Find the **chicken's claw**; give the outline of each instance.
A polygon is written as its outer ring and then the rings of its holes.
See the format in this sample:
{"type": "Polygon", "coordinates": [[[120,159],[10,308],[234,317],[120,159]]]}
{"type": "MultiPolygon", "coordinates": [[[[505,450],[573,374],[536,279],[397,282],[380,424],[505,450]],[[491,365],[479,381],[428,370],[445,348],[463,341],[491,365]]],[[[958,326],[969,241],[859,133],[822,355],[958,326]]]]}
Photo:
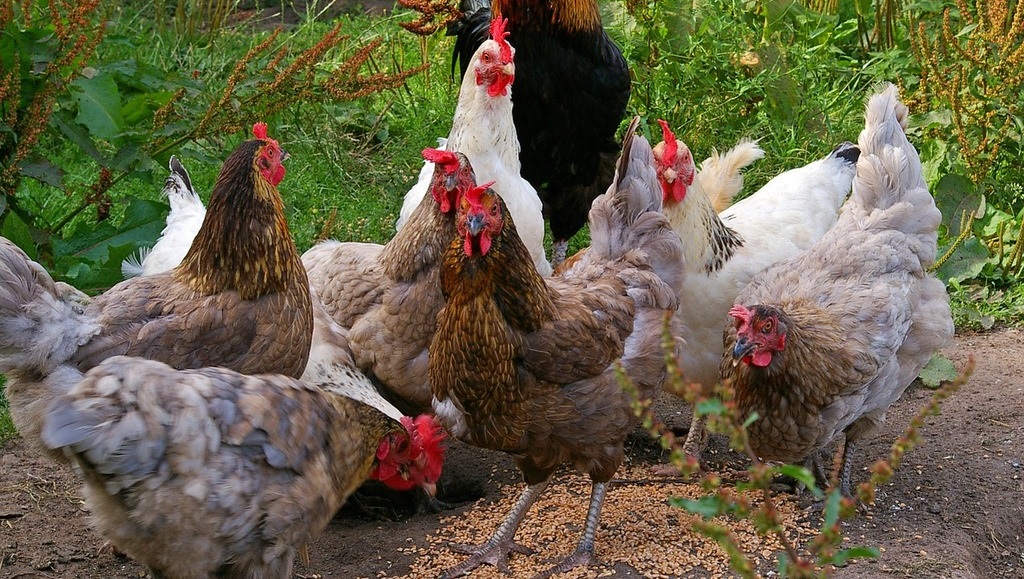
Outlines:
{"type": "Polygon", "coordinates": [[[563,573],[580,566],[590,565],[594,560],[594,555],[592,550],[579,549],[564,559],[557,565],[545,571],[533,576],[533,579],[547,579],[555,575],[563,573]]]}
{"type": "Polygon", "coordinates": [[[459,553],[470,555],[470,558],[458,565],[447,570],[440,575],[438,579],[449,579],[465,576],[478,567],[485,564],[491,565],[499,569],[502,573],[509,574],[508,559],[513,552],[524,555],[532,555],[535,551],[518,543],[511,539],[498,541],[491,540],[480,545],[472,545],[452,543],[447,544],[450,549],[459,553]]]}

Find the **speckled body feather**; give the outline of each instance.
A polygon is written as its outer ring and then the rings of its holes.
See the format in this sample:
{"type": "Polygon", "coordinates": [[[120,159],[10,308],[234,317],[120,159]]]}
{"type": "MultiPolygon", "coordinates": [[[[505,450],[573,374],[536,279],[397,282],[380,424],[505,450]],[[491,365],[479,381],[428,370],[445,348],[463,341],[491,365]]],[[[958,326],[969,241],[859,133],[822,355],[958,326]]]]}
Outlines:
{"type": "Polygon", "coordinates": [[[736,299],[736,303],[754,307],[754,311],[779,312],[778,322],[787,330],[784,349],[772,355],[770,364],[762,368],[734,360],[730,353],[736,344],[737,329],[730,323],[726,332],[726,354],[721,364],[722,378],[733,381],[741,414],[756,412],[762,417],[750,426],[751,447],[765,459],[791,462],[806,459],[844,432],[848,443],[864,436],[884,420],[886,409],[899,398],[934,353],[952,340],[953,326],[945,286],[926,271],[935,259],[940,214],[924,182],[917,152],[903,133],[907,110],[899,101],[895,87],[890,86],[871,98],[867,106],[866,125],[858,140],[861,151],[852,193],[835,226],[804,254],[771,267],[755,277],[736,299]]]}
{"type": "MultiPolygon", "coordinates": [[[[330,241],[321,243],[308,250],[302,257],[313,289],[320,296],[333,320],[349,331],[348,337],[357,366],[390,393],[409,414],[429,411],[431,398],[427,370],[427,354],[430,340],[435,330],[437,313],[444,304],[439,279],[441,255],[455,234],[454,213],[444,213],[434,199],[425,195],[408,222],[385,246],[330,241]]],[[[469,183],[475,178],[467,160],[464,169],[469,183]]]]}
{"type": "Polygon", "coordinates": [[[280,375],[247,376],[219,368],[177,371],[160,362],[118,357],[104,361],[50,408],[42,435],[47,446],[69,453],[85,481],[85,496],[94,527],[120,549],[161,576],[173,579],[220,577],[244,579],[278,579],[290,577],[295,553],[319,535],[348,495],[369,476],[379,441],[390,432],[403,430],[399,423],[363,404],[280,375]]]}

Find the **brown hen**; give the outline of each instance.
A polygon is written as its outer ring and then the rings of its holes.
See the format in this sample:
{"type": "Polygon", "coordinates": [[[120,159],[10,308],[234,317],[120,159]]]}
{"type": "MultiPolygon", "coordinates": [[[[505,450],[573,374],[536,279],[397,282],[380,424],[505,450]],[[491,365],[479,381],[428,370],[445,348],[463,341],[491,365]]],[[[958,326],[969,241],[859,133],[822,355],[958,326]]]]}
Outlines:
{"type": "Polygon", "coordinates": [[[6,393],[17,428],[30,443],[38,441],[41,411],[55,397],[67,391],[87,370],[114,355],[129,355],[158,360],[180,369],[220,365],[247,374],[274,372],[299,377],[307,364],[312,332],[312,309],[307,278],[285,221],[283,203],[277,187],[286,172],[281,161],[287,156],[275,140],[267,137],[265,124],[259,123],[253,128],[256,139],[244,142],[226,159],[211,195],[210,206],[202,226],[182,264],[169,272],[127,280],[90,300],[66,284],[56,284],[45,271],[8,240],[0,238],[0,368],[8,376],[6,393]]]}
{"type": "Polygon", "coordinates": [[[405,226],[385,245],[328,241],[314,246],[301,257],[308,271],[311,286],[323,301],[328,312],[339,325],[350,330],[348,337],[357,366],[387,392],[394,403],[408,413],[418,413],[431,410],[431,396],[427,373],[427,350],[436,326],[436,315],[444,304],[439,281],[440,256],[455,234],[454,212],[456,204],[464,192],[475,184],[473,169],[463,154],[427,149],[424,156],[436,164],[428,195],[423,198],[405,226]]]}
{"type": "Polygon", "coordinates": [[[575,553],[543,576],[589,562],[593,556],[595,532],[606,486],[623,459],[623,440],[637,423],[629,395],[620,385],[620,365],[643,397],[649,397],[661,386],[666,372],[661,340],[666,314],[677,307],[676,293],[682,277],[682,246],[666,218],[660,213],[661,197],[649,144],[634,134],[635,120],[625,139],[615,179],[607,193],[596,200],[590,214],[592,248],[560,277],[544,279],[538,274],[508,212],[497,193],[485,187],[474,188],[460,201],[456,236],[445,252],[440,284],[447,302],[438,317],[438,327],[430,347],[430,380],[436,414],[454,436],[470,444],[513,454],[528,486],[507,519],[487,543],[468,549],[472,558],[443,574],[446,578],[463,575],[484,562],[504,567],[509,553],[525,551],[513,541],[517,527],[559,466],[567,461],[592,477],[593,489],[583,534],[575,553]]]}

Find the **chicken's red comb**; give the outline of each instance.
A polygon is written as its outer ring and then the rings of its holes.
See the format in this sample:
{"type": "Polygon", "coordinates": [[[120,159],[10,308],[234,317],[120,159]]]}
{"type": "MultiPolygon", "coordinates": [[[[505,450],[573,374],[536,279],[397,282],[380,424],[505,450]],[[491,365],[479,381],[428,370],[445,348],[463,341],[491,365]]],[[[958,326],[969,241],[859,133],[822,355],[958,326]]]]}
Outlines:
{"type": "Polygon", "coordinates": [[[658,119],[658,122],[662,129],[665,146],[662,162],[668,165],[673,163],[678,153],[678,148],[677,139],[666,121],[658,119]]]}
{"type": "Polygon", "coordinates": [[[493,18],[490,28],[490,37],[500,44],[500,56],[503,62],[509,62],[513,59],[511,46],[506,40],[510,33],[505,30],[507,19],[500,17],[493,18]]]}
{"type": "Polygon", "coordinates": [[[417,454],[412,458],[425,454],[424,468],[422,474],[426,482],[431,483],[436,482],[440,475],[444,461],[445,447],[442,443],[446,437],[446,433],[435,417],[427,414],[422,414],[414,418],[404,416],[399,420],[408,432],[413,443],[412,452],[417,454]]]}
{"type": "Polygon", "coordinates": [[[261,140],[268,140],[267,132],[268,128],[267,124],[264,122],[258,122],[253,125],[252,132],[255,138],[261,140]]]}
{"type": "Polygon", "coordinates": [[[472,207],[479,206],[483,195],[496,181],[491,181],[486,183],[476,186],[468,190],[465,194],[466,199],[467,199],[472,207]]]}
{"type": "Polygon", "coordinates": [[[750,322],[752,315],[751,311],[746,307],[742,305],[736,304],[729,310],[728,315],[741,321],[748,323],[750,322]]]}
{"type": "Polygon", "coordinates": [[[441,166],[445,173],[450,175],[458,169],[459,165],[459,157],[454,153],[449,151],[427,148],[422,150],[422,155],[425,160],[432,162],[441,166]]]}

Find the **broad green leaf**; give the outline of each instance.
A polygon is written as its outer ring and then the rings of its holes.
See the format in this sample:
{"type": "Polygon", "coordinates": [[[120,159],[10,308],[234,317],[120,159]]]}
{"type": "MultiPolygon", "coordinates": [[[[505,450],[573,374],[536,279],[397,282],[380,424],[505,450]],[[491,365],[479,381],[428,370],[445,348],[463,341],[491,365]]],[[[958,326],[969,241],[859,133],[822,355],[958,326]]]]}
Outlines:
{"type": "Polygon", "coordinates": [[[0,229],[0,235],[6,238],[22,249],[32,260],[38,260],[37,246],[32,236],[29,226],[16,214],[12,212],[7,214],[0,229]]]}
{"type": "Polygon", "coordinates": [[[99,164],[106,165],[107,160],[104,156],[95,146],[84,128],[68,119],[63,111],[57,111],[50,119],[51,125],[55,126],[66,138],[76,145],[85,153],[99,164]]]}
{"type": "Polygon", "coordinates": [[[158,237],[164,226],[168,208],[165,203],[135,198],[130,198],[125,213],[125,217],[120,226],[116,227],[107,221],[95,226],[88,225],[80,227],[67,239],[56,241],[54,245],[55,257],[79,256],[94,259],[102,259],[107,255],[106,246],[114,244],[119,245],[128,242],[136,242],[152,245],[158,237]]]}
{"type": "Polygon", "coordinates": [[[816,497],[820,499],[824,493],[817,487],[815,476],[807,468],[797,465],[783,465],[775,468],[778,473],[791,478],[801,483],[816,497]]]}
{"type": "Polygon", "coordinates": [[[705,518],[712,518],[724,512],[725,506],[722,501],[716,496],[706,496],[696,500],[687,498],[673,497],[669,499],[669,503],[676,508],[681,508],[691,513],[699,515],[705,518]]]}
{"type": "Polygon", "coordinates": [[[37,180],[41,182],[64,191],[63,177],[64,173],[60,168],[54,165],[47,159],[40,157],[32,157],[20,163],[20,170],[23,175],[37,180]]]}
{"type": "MultiPolygon", "coordinates": [[[[965,241],[936,272],[937,277],[942,280],[948,282],[954,281],[959,282],[975,278],[980,275],[989,258],[989,251],[977,238],[972,236],[965,241]]],[[[945,250],[940,250],[941,255],[945,250]]]]}
{"type": "Polygon", "coordinates": [[[928,363],[922,370],[919,376],[923,384],[930,389],[936,389],[940,387],[943,382],[955,380],[958,374],[955,366],[952,361],[940,355],[937,354],[932,356],[928,363]]]}
{"type": "Polygon", "coordinates": [[[78,78],[72,84],[80,90],[77,95],[78,111],[76,122],[86,127],[92,135],[98,138],[109,140],[114,138],[121,132],[123,125],[121,97],[116,83],[111,75],[101,71],[92,78],[78,78]]]}
{"type": "Polygon", "coordinates": [[[878,549],[874,547],[851,547],[853,548],[837,551],[831,558],[831,562],[837,566],[845,566],[850,559],[875,559],[879,557],[880,553],[878,549]]]}
{"type": "Polygon", "coordinates": [[[122,280],[120,267],[121,261],[140,246],[152,246],[165,224],[167,209],[166,203],[130,198],[123,222],[117,228],[107,220],[94,227],[84,226],[79,228],[67,239],[54,242],[54,260],[57,271],[67,271],[63,278],[88,294],[103,290],[122,280]]]}
{"type": "Polygon", "coordinates": [[[979,219],[983,214],[978,213],[983,201],[982,196],[976,192],[977,188],[967,177],[957,174],[947,174],[941,178],[932,191],[937,206],[941,212],[948,227],[950,237],[957,237],[960,232],[961,215],[965,211],[979,219]]]}
{"type": "Polygon", "coordinates": [[[174,93],[167,91],[162,92],[154,92],[137,95],[128,100],[121,109],[121,113],[125,127],[132,127],[141,122],[151,120],[154,112],[167,103],[172,97],[174,93]]]}

